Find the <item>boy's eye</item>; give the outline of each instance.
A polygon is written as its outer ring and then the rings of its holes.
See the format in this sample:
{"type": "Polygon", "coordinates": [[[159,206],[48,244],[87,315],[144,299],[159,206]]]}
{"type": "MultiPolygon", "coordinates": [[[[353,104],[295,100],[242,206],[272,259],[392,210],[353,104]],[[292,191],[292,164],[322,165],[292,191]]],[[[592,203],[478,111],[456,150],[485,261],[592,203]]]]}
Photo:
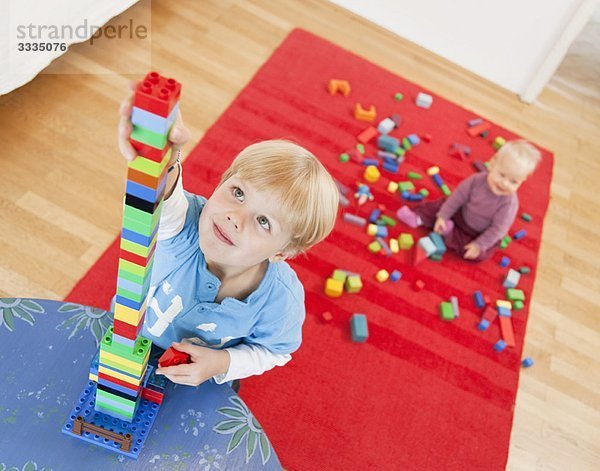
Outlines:
{"type": "Polygon", "coordinates": [[[233,196],[240,201],[244,201],[245,196],[243,191],[238,187],[234,187],[233,190],[233,196]]]}
{"type": "Polygon", "coordinates": [[[264,229],[269,230],[270,228],[270,224],[268,219],[264,216],[259,216],[257,219],[258,222],[264,229]]]}

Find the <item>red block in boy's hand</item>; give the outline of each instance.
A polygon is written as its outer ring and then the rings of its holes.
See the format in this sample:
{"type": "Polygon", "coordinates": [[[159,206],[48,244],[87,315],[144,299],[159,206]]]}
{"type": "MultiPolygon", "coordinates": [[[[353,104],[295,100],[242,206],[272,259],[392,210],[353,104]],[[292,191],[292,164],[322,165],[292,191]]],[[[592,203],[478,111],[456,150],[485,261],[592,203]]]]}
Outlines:
{"type": "Polygon", "coordinates": [[[191,363],[191,359],[189,354],[182,352],[177,350],[170,346],[163,354],[158,361],[160,367],[176,366],[182,364],[187,364],[191,363]]]}

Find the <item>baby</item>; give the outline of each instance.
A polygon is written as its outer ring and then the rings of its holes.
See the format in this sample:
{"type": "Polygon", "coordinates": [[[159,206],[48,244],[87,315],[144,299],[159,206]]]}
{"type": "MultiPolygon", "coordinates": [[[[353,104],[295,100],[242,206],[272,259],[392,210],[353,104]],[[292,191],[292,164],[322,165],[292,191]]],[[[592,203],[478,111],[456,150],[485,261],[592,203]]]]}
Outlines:
{"type": "Polygon", "coordinates": [[[475,174],[462,181],[449,198],[419,204],[412,211],[406,206],[399,210],[399,214],[414,227],[422,225],[444,235],[446,245],[468,260],[481,261],[490,257],[494,251],[498,241],[506,235],[516,216],[519,204],[516,192],[520,186],[536,168],[541,159],[541,154],[532,144],[523,140],[506,142],[489,161],[489,171],[475,174]]]}
{"type": "MultiPolygon", "coordinates": [[[[334,226],[338,205],[338,190],[332,178],[315,156],[301,146],[282,140],[265,141],[248,146],[233,161],[209,199],[183,191],[182,168],[177,157],[179,149],[190,137],[179,116],[169,135],[173,148],[159,226],[143,334],[162,350],[171,346],[190,355],[191,364],[159,368],[157,372],[180,384],[197,385],[213,377],[218,384],[258,374],[288,362],[301,343],[301,329],[305,317],[304,290],[296,274],[285,260],[300,254],[326,237],[334,226]]],[[[137,157],[129,142],[131,104],[130,99],[122,104],[119,131],[119,148],[128,161],[137,157]]]]}

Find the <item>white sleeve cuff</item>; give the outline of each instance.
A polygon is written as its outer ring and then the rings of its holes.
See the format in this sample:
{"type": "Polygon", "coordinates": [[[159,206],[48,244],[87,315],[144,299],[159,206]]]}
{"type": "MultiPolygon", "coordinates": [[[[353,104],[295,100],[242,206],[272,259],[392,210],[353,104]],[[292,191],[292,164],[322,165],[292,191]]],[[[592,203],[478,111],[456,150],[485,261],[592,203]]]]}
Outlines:
{"type": "Polygon", "coordinates": [[[291,354],[277,354],[273,353],[263,346],[257,345],[242,344],[232,347],[224,349],[230,354],[230,365],[227,373],[215,376],[214,379],[217,384],[220,384],[234,380],[260,374],[271,369],[276,366],[282,366],[291,360],[291,354]]]}
{"type": "Polygon", "coordinates": [[[181,171],[181,166],[178,162],[179,170],[179,175],[173,191],[169,198],[164,200],[158,230],[157,240],[165,240],[175,236],[181,231],[184,225],[188,206],[188,201],[184,194],[181,171]]]}

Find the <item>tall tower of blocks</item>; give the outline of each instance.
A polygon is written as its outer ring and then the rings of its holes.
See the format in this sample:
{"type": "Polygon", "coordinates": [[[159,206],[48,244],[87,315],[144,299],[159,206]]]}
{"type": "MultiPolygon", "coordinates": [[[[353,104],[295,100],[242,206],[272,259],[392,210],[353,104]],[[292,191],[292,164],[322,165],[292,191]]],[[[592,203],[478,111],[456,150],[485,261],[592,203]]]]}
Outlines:
{"type": "Polygon", "coordinates": [[[173,79],[168,79],[152,71],[136,88],[131,118],[133,129],[130,139],[139,156],[128,165],[128,169],[119,258],[114,324],[106,333],[101,343],[97,371],[92,369],[90,378],[97,381],[95,410],[129,422],[133,420],[144,390],[143,386],[152,342],[140,334],[144,319],[153,262],[153,257],[167,176],[167,165],[171,157],[171,150],[168,140],[168,133],[177,116],[181,85],[173,79]]]}

